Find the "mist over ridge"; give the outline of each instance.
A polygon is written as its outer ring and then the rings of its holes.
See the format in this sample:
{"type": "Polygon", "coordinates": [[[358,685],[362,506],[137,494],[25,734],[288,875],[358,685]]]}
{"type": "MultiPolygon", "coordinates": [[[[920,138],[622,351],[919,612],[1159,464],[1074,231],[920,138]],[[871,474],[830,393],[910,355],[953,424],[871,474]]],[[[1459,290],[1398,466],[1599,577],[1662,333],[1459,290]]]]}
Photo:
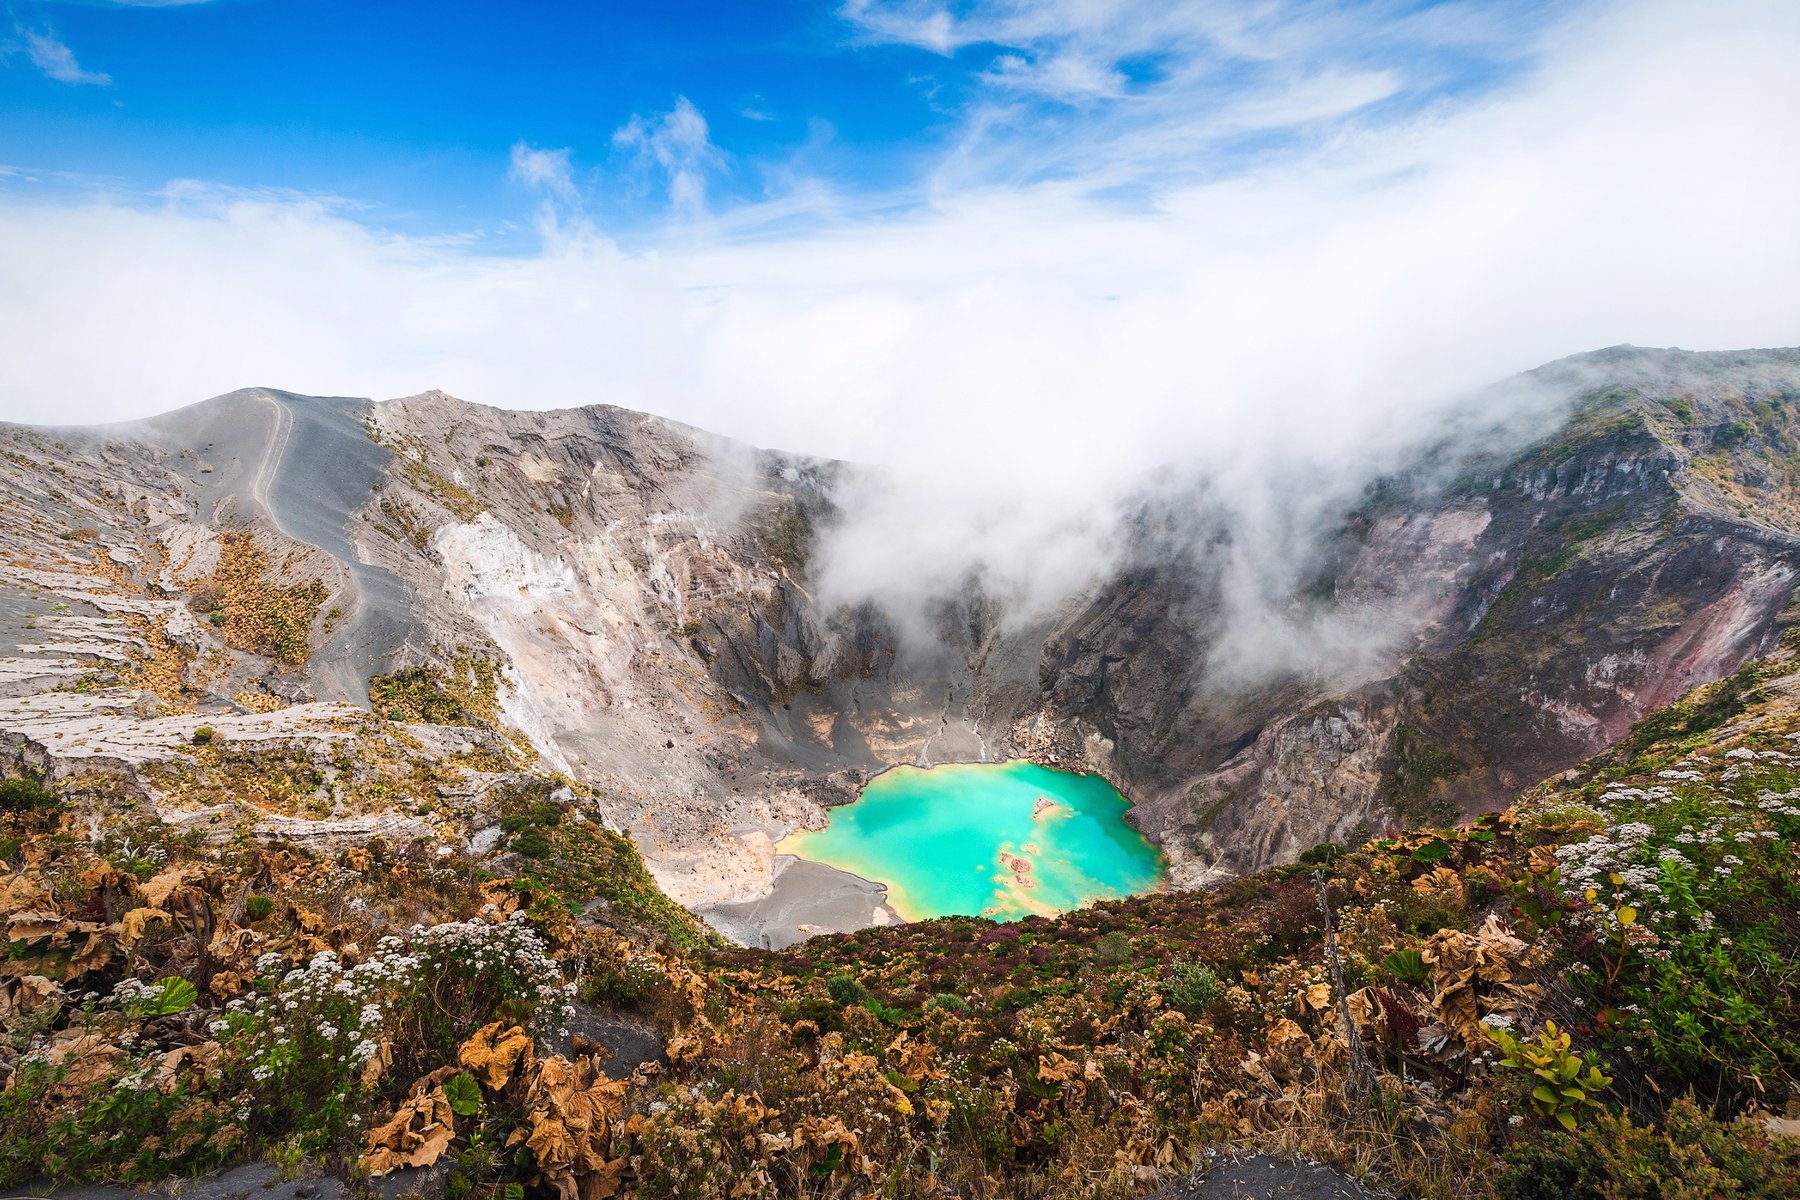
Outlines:
{"type": "Polygon", "coordinates": [[[1213,1200],[1275,1193],[1347,1200],[1618,1200],[1626,1195],[1800,1199],[1800,0],[689,0],[685,3],[9,0],[0,20],[0,548],[0,1193],[87,1200],[1213,1200]]]}

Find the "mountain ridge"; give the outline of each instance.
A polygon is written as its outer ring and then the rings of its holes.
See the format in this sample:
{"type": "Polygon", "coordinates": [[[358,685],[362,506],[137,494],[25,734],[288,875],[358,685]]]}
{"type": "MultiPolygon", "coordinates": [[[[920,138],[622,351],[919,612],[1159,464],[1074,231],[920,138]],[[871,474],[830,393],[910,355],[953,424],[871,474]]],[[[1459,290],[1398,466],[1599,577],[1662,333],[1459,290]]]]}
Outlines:
{"type": "Polygon", "coordinates": [[[54,520],[11,482],[9,552],[42,556],[49,545],[85,572],[102,571],[183,634],[194,657],[236,655],[219,688],[197,683],[191,663],[158,702],[180,707],[368,699],[368,678],[474,660],[497,666],[491,719],[554,769],[597,786],[606,818],[636,837],[664,889],[749,940],[771,933],[733,923],[775,885],[774,842],[888,764],[1018,756],[1105,774],[1133,801],[1132,819],[1169,854],[1181,885],[1288,861],[1309,846],[1455,809],[1470,814],[1593,753],[1649,709],[1767,649],[1792,619],[1791,480],[1767,469],[1793,438],[1796,351],[1697,354],[1615,348],[1555,363],[1501,388],[1562,388],[1571,421],[1536,440],[1476,431],[1376,484],[1345,513],[1306,590],[1281,601],[1322,629],[1374,647],[1337,678],[1278,672],[1229,688],[1209,680],[1207,664],[1234,647],[1209,538],[1237,532],[1206,506],[1171,509],[1178,553],[1132,565],[1051,615],[1016,619],[978,589],[944,598],[937,647],[910,646],[878,605],[822,612],[808,573],[819,538],[832,536],[845,464],[759,449],[612,405],[517,413],[430,392],[380,403],[341,398],[310,404],[265,388],[232,393],[155,419],[81,434],[40,464],[88,475],[94,501],[105,490],[97,465],[136,491],[54,520]],[[226,533],[248,532],[268,576],[253,589],[266,605],[317,582],[328,594],[314,607],[304,661],[282,664],[213,635],[267,631],[245,604],[222,625],[193,622],[195,587],[216,576],[226,533]],[[1618,573],[1639,580],[1640,603],[1606,619],[1599,583],[1618,573]],[[93,541],[55,535],[91,526],[93,541]]]}

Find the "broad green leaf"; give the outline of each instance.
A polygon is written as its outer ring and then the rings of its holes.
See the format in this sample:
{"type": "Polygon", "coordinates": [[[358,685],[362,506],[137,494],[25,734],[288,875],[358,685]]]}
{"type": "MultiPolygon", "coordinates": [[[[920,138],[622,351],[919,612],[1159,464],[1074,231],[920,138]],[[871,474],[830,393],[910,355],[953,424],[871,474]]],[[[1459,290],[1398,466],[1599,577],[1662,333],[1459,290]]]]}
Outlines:
{"type": "Polygon", "coordinates": [[[483,1104],[479,1086],[471,1075],[466,1072],[462,1072],[448,1078],[443,1085],[444,1092],[452,1110],[457,1116],[471,1116],[478,1112],[483,1104]]]}
{"type": "Polygon", "coordinates": [[[156,993],[147,1003],[144,1010],[147,1015],[157,1016],[172,1015],[182,1012],[194,1004],[197,998],[197,989],[193,983],[183,978],[172,976],[160,979],[156,985],[156,993]]]}

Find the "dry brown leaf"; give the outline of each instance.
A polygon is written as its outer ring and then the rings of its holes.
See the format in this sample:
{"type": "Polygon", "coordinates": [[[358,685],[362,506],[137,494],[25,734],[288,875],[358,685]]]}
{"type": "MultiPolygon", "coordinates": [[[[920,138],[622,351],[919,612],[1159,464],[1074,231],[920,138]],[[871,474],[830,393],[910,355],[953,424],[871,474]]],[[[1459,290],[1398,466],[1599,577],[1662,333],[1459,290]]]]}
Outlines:
{"type": "Polygon", "coordinates": [[[385,1175],[403,1167],[425,1167],[435,1163],[454,1140],[454,1114],[440,1082],[423,1087],[428,1080],[420,1080],[408,1100],[401,1104],[389,1121],[369,1132],[367,1150],[361,1164],[371,1176],[385,1175]]]}
{"type": "Polygon", "coordinates": [[[516,1070],[530,1066],[533,1055],[531,1038],[517,1025],[502,1029],[501,1021],[495,1021],[481,1028],[458,1049],[458,1063],[470,1070],[488,1090],[498,1091],[504,1088],[516,1070]]]}
{"type": "Polygon", "coordinates": [[[68,1071],[55,1085],[55,1092],[71,1097],[80,1095],[109,1077],[120,1055],[119,1049],[102,1036],[66,1028],[50,1037],[48,1044],[36,1052],[51,1068],[68,1065],[68,1071]]]}
{"type": "Polygon", "coordinates": [[[13,873],[0,880],[0,914],[12,915],[30,910],[54,911],[55,903],[51,892],[24,875],[13,873]]]}
{"type": "Polygon", "coordinates": [[[98,859],[87,867],[80,875],[79,880],[84,893],[94,893],[108,888],[128,892],[137,890],[137,882],[135,878],[106,859],[98,859]]]}
{"type": "Polygon", "coordinates": [[[518,896],[512,889],[510,880],[488,880],[479,884],[479,891],[485,904],[494,904],[496,913],[502,915],[512,912],[518,908],[518,896]]]}
{"type": "Polygon", "coordinates": [[[154,1081],[159,1091],[166,1095],[173,1091],[182,1068],[191,1066],[202,1072],[219,1056],[223,1048],[218,1042],[207,1042],[199,1045],[178,1047],[165,1054],[159,1063],[154,1081]]]}
{"type": "Polygon", "coordinates": [[[253,975],[240,972],[226,970],[220,971],[213,975],[208,984],[208,990],[217,1000],[228,1001],[242,995],[249,987],[253,981],[253,975]]]}
{"type": "Polygon", "coordinates": [[[1079,1073],[1079,1068],[1076,1063],[1060,1054],[1055,1052],[1038,1058],[1037,1076],[1042,1082],[1060,1084],[1075,1079],[1079,1073]]]}
{"type": "Polygon", "coordinates": [[[103,969],[111,963],[116,951],[116,944],[110,936],[103,932],[94,932],[88,934],[80,948],[74,953],[64,974],[66,979],[72,980],[87,973],[103,969]]]}
{"type": "Polygon", "coordinates": [[[526,1139],[526,1147],[531,1150],[540,1166],[547,1171],[565,1171],[573,1164],[576,1154],[576,1144],[564,1122],[554,1117],[546,1116],[538,1117],[534,1120],[526,1139]]]}
{"type": "Polygon", "coordinates": [[[913,1041],[908,1033],[903,1031],[886,1047],[887,1060],[906,1078],[915,1082],[921,1082],[943,1078],[943,1073],[932,1065],[934,1049],[929,1043],[913,1041]]]}
{"type": "Polygon", "coordinates": [[[140,886],[145,907],[160,909],[165,908],[172,896],[190,885],[191,872],[186,868],[170,867],[159,873],[140,886]]]}
{"type": "Polygon", "coordinates": [[[1312,1040],[1301,1027],[1289,1018],[1283,1017],[1271,1027],[1267,1036],[1267,1044],[1270,1061],[1289,1071],[1296,1069],[1313,1048],[1312,1040]]]}
{"type": "Polygon", "coordinates": [[[51,1005],[60,1004],[65,998],[62,990],[55,981],[39,975],[28,975],[9,979],[0,984],[0,1020],[31,1013],[51,1005]]]}
{"type": "Polygon", "coordinates": [[[26,910],[12,913],[8,919],[8,937],[11,942],[29,942],[49,937],[58,931],[62,923],[61,917],[54,910],[26,910]]]}
{"type": "Polygon", "coordinates": [[[1346,997],[1346,1006],[1362,1037],[1381,1042],[1388,1041],[1388,1027],[1381,1003],[1373,988],[1365,987],[1346,997]]]}
{"type": "Polygon", "coordinates": [[[392,1062],[392,1048],[390,1040],[384,1037],[379,1041],[376,1052],[365,1062],[360,1072],[359,1081],[364,1088],[372,1088],[382,1077],[392,1062]]]}
{"type": "Polygon", "coordinates": [[[150,925],[156,922],[172,920],[171,915],[160,908],[148,907],[141,907],[130,910],[121,917],[119,939],[121,944],[128,947],[141,940],[150,925]]]}
{"type": "MultiPolygon", "coordinates": [[[[546,1183],[556,1189],[560,1200],[581,1200],[614,1195],[623,1173],[623,1166],[608,1159],[613,1124],[623,1116],[626,1082],[609,1079],[592,1058],[582,1058],[572,1062],[558,1055],[532,1063],[525,1076],[525,1101],[529,1126],[523,1141],[535,1154],[546,1183]]],[[[759,1104],[741,1114],[753,1122],[768,1111],[759,1104]]],[[[701,1109],[713,1102],[701,1101],[701,1109]]]]}
{"type": "Polygon", "coordinates": [[[1446,928],[1428,938],[1420,954],[1431,970],[1432,1010],[1437,1022],[1467,1046],[1479,1044],[1485,1037],[1480,1027],[1483,1013],[1514,1013],[1536,1002],[1542,989],[1515,979],[1516,974],[1529,966],[1530,947],[1502,927],[1497,917],[1491,915],[1474,936],[1446,928]]]}

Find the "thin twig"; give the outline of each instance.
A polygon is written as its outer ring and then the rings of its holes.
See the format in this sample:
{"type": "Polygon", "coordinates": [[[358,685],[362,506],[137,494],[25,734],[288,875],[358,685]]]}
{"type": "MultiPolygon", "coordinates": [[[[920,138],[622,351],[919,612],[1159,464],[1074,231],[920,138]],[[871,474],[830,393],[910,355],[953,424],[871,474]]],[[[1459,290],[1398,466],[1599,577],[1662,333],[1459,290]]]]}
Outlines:
{"type": "Polygon", "coordinates": [[[1338,1006],[1350,1063],[1352,1092],[1358,1101],[1363,1101],[1376,1088],[1376,1076],[1362,1044],[1358,1028],[1350,1013],[1342,965],[1327,896],[1326,877],[1323,871],[1316,871],[1315,877],[1319,906],[1322,915],[1327,965],[1338,1000],[1338,1006]]]}

